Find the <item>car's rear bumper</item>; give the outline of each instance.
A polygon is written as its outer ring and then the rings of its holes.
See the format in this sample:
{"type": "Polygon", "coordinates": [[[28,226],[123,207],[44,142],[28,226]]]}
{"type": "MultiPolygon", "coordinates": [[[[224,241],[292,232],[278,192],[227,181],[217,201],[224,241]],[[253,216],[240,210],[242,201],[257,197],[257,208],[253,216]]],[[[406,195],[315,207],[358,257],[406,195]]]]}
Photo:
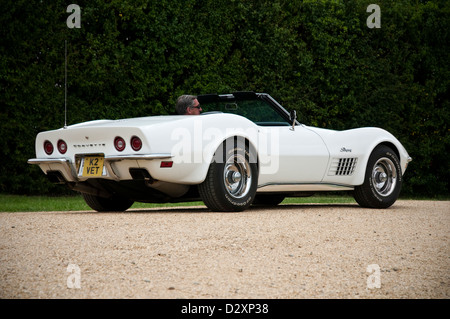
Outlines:
{"type": "MultiPolygon", "coordinates": [[[[165,159],[169,159],[173,156],[168,153],[157,153],[153,154],[134,155],[112,156],[104,156],[104,162],[105,174],[99,178],[118,180],[122,180],[133,179],[128,169],[139,167],[136,161],[143,161],[165,159]]],[[[88,177],[83,177],[78,170],[77,165],[68,159],[64,158],[50,159],[35,158],[37,159],[29,159],[27,163],[31,164],[38,165],[46,175],[53,172],[59,172],[63,178],[65,182],[79,182],[88,179],[88,177]]]]}

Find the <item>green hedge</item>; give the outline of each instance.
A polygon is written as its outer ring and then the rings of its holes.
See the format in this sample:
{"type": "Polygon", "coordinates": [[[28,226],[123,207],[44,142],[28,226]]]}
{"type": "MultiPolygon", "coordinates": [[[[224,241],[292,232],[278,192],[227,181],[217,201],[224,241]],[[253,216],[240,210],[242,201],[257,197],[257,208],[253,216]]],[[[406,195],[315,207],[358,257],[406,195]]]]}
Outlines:
{"type": "Polygon", "coordinates": [[[39,169],[26,163],[27,159],[34,157],[34,138],[38,132],[62,127],[64,123],[64,40],[68,41],[68,124],[102,118],[119,118],[172,113],[175,100],[181,94],[221,93],[249,90],[269,93],[289,109],[296,109],[302,123],[333,129],[344,129],[365,126],[377,126],[387,129],[400,139],[414,159],[405,175],[404,194],[426,196],[449,194],[449,86],[449,47],[450,3],[446,1],[326,0],[284,1],[229,0],[179,1],[166,0],[150,1],[113,0],[65,1],[42,1],[9,0],[2,3],[0,39],[1,43],[0,78],[1,89],[0,132],[0,192],[26,194],[60,193],[65,191],[48,183],[39,169]],[[69,29],[65,23],[69,15],[65,10],[71,2],[81,6],[81,28],[69,29]],[[375,2],[381,7],[381,28],[367,28],[367,5],[375,2]]]}

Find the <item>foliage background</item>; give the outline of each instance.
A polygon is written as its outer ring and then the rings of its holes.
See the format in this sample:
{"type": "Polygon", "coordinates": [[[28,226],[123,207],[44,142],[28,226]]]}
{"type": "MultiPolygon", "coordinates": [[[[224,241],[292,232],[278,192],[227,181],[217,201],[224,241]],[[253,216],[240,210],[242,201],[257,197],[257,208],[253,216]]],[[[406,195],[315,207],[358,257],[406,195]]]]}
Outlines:
{"type": "Polygon", "coordinates": [[[345,129],[366,126],[383,127],[398,137],[414,159],[405,176],[403,195],[432,196],[449,194],[449,90],[450,86],[449,55],[450,2],[443,0],[420,1],[392,0],[307,0],[303,1],[267,0],[135,0],[40,0],[2,0],[0,39],[0,192],[19,194],[56,194],[65,192],[63,188],[49,184],[38,167],[26,164],[27,159],[34,157],[34,139],[38,132],[62,127],[64,123],[64,40],[68,41],[68,124],[102,118],[119,118],[173,113],[174,101],[180,94],[225,93],[248,90],[269,93],[288,109],[296,109],[302,123],[332,129],[345,129]],[[69,29],[65,23],[69,15],[65,9],[71,2],[81,6],[81,29],[69,29]],[[373,2],[381,7],[381,29],[369,29],[365,23],[369,15],[365,10],[373,2]]]}

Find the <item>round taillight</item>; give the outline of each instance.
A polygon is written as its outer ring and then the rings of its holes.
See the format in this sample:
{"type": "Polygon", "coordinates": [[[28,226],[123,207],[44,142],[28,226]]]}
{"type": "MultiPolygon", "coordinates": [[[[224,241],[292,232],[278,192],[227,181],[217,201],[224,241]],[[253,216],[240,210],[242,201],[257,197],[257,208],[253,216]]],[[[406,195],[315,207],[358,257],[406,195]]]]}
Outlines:
{"type": "Polygon", "coordinates": [[[58,151],[62,154],[65,154],[67,151],[67,145],[65,141],[61,140],[59,140],[57,144],[58,151]]]}
{"type": "Polygon", "coordinates": [[[114,141],[114,145],[116,149],[116,150],[120,152],[124,150],[126,146],[125,140],[124,139],[120,137],[116,137],[114,141]]]}
{"type": "Polygon", "coordinates": [[[52,154],[54,149],[53,144],[49,141],[45,141],[44,144],[44,150],[47,155],[51,155],[52,154]]]}
{"type": "Polygon", "coordinates": [[[140,138],[136,136],[133,136],[131,139],[131,146],[134,151],[139,151],[142,147],[142,142],[140,138]]]}

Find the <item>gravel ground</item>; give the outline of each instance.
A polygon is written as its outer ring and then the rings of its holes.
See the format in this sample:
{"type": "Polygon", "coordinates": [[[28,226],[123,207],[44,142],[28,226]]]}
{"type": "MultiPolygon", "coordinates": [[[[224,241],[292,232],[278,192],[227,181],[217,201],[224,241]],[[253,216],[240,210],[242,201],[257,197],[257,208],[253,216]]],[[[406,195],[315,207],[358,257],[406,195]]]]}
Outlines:
{"type": "Polygon", "coordinates": [[[0,213],[0,298],[193,298],[290,298],[450,298],[450,201],[399,201],[388,210],[363,209],[356,205],[329,205],[315,204],[281,205],[275,208],[253,208],[241,213],[213,213],[204,207],[134,210],[124,213],[68,212],[0,213]]]}

